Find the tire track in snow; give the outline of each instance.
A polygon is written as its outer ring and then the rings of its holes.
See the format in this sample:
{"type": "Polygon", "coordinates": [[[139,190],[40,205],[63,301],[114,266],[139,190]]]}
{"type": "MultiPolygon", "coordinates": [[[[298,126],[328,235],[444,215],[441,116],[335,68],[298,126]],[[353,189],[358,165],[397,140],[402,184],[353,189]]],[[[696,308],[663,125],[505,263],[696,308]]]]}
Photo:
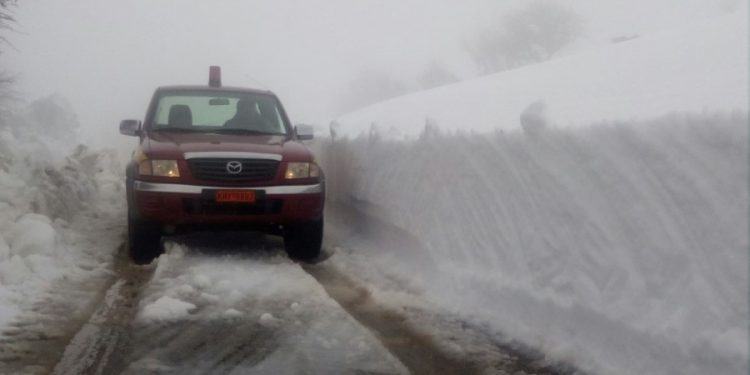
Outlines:
{"type": "Polygon", "coordinates": [[[96,311],[108,290],[117,279],[111,268],[113,263],[112,256],[122,249],[123,232],[119,218],[106,213],[94,214],[86,210],[69,223],[71,237],[63,240],[67,245],[76,247],[77,256],[86,257],[76,260],[78,271],[67,273],[45,285],[33,286],[44,290],[32,302],[31,308],[25,308],[7,327],[3,327],[0,333],[0,374],[49,374],[59,361],[67,345],[96,311]]]}
{"type": "Polygon", "coordinates": [[[420,332],[409,325],[404,316],[375,302],[366,288],[358,285],[350,278],[324,265],[305,265],[302,267],[323,286],[331,298],[337,301],[351,316],[376,335],[384,347],[400,360],[409,370],[413,374],[471,374],[480,373],[480,369],[472,362],[459,358],[453,357],[441,350],[436,342],[427,334],[420,332]]]}
{"type": "Polygon", "coordinates": [[[123,245],[118,254],[115,265],[115,269],[118,276],[113,285],[107,290],[99,307],[73,338],[65,349],[62,357],[55,367],[52,373],[61,375],[74,374],[106,374],[118,372],[125,366],[120,355],[128,345],[129,339],[129,325],[135,313],[139,291],[153,273],[153,267],[145,266],[135,266],[131,264],[123,245]]]}
{"type": "Polygon", "coordinates": [[[45,298],[35,303],[31,312],[25,314],[3,331],[0,341],[0,373],[49,374],[59,361],[64,350],[71,340],[96,310],[108,289],[114,282],[114,277],[108,276],[104,278],[95,278],[94,282],[100,282],[102,286],[92,285],[91,280],[72,282],[63,281],[45,298]],[[91,295],[95,296],[84,305],[78,305],[79,301],[91,295]]]}

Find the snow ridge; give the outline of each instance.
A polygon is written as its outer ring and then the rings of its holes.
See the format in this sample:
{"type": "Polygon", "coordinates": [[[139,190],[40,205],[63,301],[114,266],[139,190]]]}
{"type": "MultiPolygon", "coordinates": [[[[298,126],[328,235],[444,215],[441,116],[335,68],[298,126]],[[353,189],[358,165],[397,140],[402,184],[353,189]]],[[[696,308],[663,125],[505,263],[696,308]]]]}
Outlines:
{"type": "Polygon", "coordinates": [[[412,234],[425,245],[423,249],[387,248],[365,254],[383,273],[394,273],[420,287],[426,297],[463,316],[483,323],[562,359],[571,359],[578,367],[598,373],[637,374],[731,374],[747,372],[748,218],[747,115],[671,115],[645,123],[611,123],[567,129],[548,129],[532,136],[519,132],[498,132],[482,135],[434,135],[412,142],[377,139],[338,140],[322,152],[332,199],[373,207],[379,216],[412,234]]]}
{"type": "MultiPolygon", "coordinates": [[[[23,318],[21,312],[50,295],[75,292],[53,289],[62,283],[93,277],[102,278],[109,274],[113,256],[122,231],[112,227],[112,223],[124,209],[121,167],[114,151],[95,151],[81,145],[72,148],[67,138],[55,138],[57,133],[28,125],[36,124],[33,119],[18,117],[17,127],[0,126],[0,331],[17,318],[23,318]]],[[[75,298],[94,298],[94,293],[78,293],[75,298]]],[[[75,129],[56,129],[58,133],[75,129]]]]}

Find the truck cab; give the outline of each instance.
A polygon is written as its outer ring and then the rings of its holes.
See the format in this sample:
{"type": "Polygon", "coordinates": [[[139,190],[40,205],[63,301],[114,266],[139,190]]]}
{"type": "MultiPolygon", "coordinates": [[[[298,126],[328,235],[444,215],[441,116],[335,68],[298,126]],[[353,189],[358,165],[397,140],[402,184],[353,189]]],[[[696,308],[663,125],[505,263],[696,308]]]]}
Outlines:
{"type": "Polygon", "coordinates": [[[187,231],[203,228],[218,229],[250,229],[283,236],[285,249],[291,257],[304,260],[315,259],[320,252],[323,233],[323,212],[325,197],[324,175],[313,154],[301,141],[313,138],[312,128],[305,126],[293,127],[279,99],[270,91],[222,86],[219,67],[211,67],[208,86],[171,86],[158,88],[153,95],[144,121],[125,120],[120,123],[120,133],[140,138],[126,171],[129,247],[131,258],[138,264],[148,263],[161,253],[160,239],[163,234],[187,231]]]}

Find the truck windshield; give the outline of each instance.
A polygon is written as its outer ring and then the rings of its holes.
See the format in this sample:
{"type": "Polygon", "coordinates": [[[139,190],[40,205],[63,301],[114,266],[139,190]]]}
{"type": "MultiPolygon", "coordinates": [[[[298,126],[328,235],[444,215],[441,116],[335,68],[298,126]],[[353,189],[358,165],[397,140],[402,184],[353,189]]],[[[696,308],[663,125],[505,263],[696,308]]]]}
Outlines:
{"type": "Polygon", "coordinates": [[[159,98],[154,116],[152,130],[161,131],[208,132],[215,133],[287,135],[287,130],[276,98],[270,95],[251,93],[212,91],[176,91],[162,93],[159,98]]]}

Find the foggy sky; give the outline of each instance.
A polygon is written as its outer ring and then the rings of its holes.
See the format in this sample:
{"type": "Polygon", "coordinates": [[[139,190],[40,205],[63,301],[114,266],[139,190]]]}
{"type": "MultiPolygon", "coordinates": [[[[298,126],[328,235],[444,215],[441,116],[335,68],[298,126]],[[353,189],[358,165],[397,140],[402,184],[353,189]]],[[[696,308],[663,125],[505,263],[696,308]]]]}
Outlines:
{"type": "MultiPolygon", "coordinates": [[[[208,65],[222,65],[225,85],[270,88],[280,96],[294,122],[325,123],[336,115],[345,89],[355,75],[369,69],[382,70],[409,84],[431,61],[439,61],[463,79],[477,74],[464,50],[464,43],[504,11],[519,4],[520,0],[480,0],[464,1],[442,0],[284,0],[264,1],[130,0],[126,1],[92,0],[21,0],[15,12],[19,22],[16,33],[8,35],[14,49],[5,48],[0,67],[18,76],[17,91],[27,100],[58,92],[71,102],[90,139],[110,139],[115,136],[118,120],[126,118],[142,119],[154,87],[171,84],[206,84],[208,65]]],[[[584,19],[586,34],[581,43],[595,44],[619,34],[635,34],[670,26],[663,23],[683,18],[687,21],[713,15],[734,4],[737,0],[608,0],[565,0],[584,19]]]]}

